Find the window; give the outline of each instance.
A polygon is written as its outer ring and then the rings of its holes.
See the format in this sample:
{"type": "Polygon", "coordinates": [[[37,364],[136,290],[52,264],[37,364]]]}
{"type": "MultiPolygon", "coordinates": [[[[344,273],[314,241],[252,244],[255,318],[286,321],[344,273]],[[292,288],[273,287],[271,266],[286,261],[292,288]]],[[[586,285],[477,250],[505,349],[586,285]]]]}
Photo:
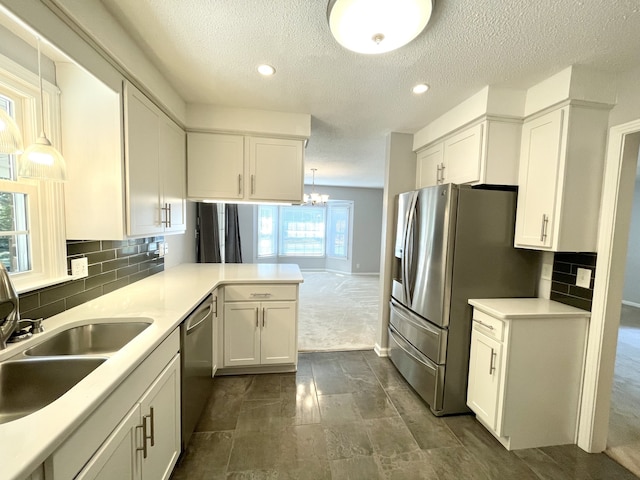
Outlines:
{"type": "MultiPolygon", "coordinates": [[[[14,284],[19,293],[68,279],[66,265],[66,245],[64,231],[64,202],[63,187],[59,184],[17,178],[17,157],[13,155],[0,155],[0,260],[10,273],[14,284]],[[43,232],[47,232],[46,242],[42,237],[43,232]]],[[[38,76],[5,57],[0,56],[0,107],[16,120],[26,147],[38,137],[36,129],[39,107],[39,85],[38,76]]],[[[57,87],[43,81],[45,110],[45,128],[51,139],[59,139],[57,87]]]]}
{"type": "Polygon", "coordinates": [[[284,256],[324,256],[325,250],[325,208],[294,206],[289,207],[280,207],[280,232],[279,255],[284,256]]]}
{"type": "Polygon", "coordinates": [[[273,257],[277,255],[277,239],[278,217],[278,206],[273,206],[261,205],[258,210],[258,234],[257,245],[258,257],[273,257]]]}
{"type": "MultiPolygon", "coordinates": [[[[0,260],[10,273],[31,271],[31,255],[30,251],[31,245],[29,201],[32,195],[21,189],[16,187],[14,183],[8,182],[17,180],[16,169],[16,155],[0,154],[0,214],[0,260]]],[[[9,116],[15,119],[15,102],[7,96],[0,93],[0,109],[4,110],[9,116]]]]}
{"type": "Polygon", "coordinates": [[[327,247],[327,256],[329,257],[346,259],[348,257],[349,243],[349,222],[351,205],[348,203],[341,203],[337,204],[329,203],[328,210],[327,235],[329,241],[327,247]]]}
{"type": "Polygon", "coordinates": [[[257,211],[257,230],[256,241],[258,258],[265,258],[278,256],[285,257],[319,257],[348,258],[350,238],[350,221],[352,202],[329,202],[327,207],[312,206],[289,206],[259,205],[257,211]]]}

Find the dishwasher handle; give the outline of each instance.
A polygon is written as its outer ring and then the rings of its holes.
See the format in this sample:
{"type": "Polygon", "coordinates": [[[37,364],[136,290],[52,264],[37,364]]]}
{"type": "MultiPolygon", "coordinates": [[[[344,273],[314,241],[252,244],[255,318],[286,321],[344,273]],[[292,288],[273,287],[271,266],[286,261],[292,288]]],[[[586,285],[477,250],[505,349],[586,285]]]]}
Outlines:
{"type": "Polygon", "coordinates": [[[211,301],[206,301],[199,307],[185,320],[186,334],[189,335],[205,322],[208,316],[210,316],[213,310],[211,301]]]}

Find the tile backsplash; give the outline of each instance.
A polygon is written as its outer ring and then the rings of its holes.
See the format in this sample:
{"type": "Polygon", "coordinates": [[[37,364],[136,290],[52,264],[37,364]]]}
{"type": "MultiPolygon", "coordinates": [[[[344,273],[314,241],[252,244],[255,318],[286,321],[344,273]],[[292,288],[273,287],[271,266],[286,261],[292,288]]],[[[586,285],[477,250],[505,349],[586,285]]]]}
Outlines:
{"type": "Polygon", "coordinates": [[[70,281],[20,295],[19,302],[21,318],[47,318],[127,285],[164,270],[164,258],[157,256],[158,242],[164,242],[164,237],[150,237],[146,238],[118,241],[67,241],[67,271],[71,275],[71,259],[86,257],[88,261],[88,277],[70,281]]]}
{"type": "Polygon", "coordinates": [[[551,288],[550,299],[586,310],[591,311],[595,273],[596,260],[597,256],[596,253],[555,253],[551,288]],[[576,286],[577,268],[585,268],[592,271],[589,288],[584,288],[576,286]]]}

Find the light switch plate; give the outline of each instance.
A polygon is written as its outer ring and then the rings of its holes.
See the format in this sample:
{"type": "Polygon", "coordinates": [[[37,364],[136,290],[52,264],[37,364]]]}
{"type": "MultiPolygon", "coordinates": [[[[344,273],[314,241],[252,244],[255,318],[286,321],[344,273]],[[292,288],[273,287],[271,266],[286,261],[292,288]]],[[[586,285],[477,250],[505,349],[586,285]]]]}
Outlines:
{"type": "Polygon", "coordinates": [[[590,288],[591,279],[591,275],[592,271],[589,269],[579,268],[577,269],[576,286],[584,288],[590,288]]]}

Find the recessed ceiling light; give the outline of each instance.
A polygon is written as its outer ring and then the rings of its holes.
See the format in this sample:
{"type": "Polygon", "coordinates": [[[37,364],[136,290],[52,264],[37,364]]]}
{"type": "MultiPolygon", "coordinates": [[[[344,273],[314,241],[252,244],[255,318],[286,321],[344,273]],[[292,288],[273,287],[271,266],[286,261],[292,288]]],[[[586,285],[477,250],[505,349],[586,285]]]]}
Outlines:
{"type": "Polygon", "coordinates": [[[270,76],[275,74],[275,68],[272,66],[267,64],[263,64],[258,66],[258,71],[261,75],[266,76],[270,76]]]}
{"type": "Polygon", "coordinates": [[[421,94],[426,92],[429,88],[430,87],[426,84],[418,84],[412,88],[413,93],[416,94],[421,94]]]}

